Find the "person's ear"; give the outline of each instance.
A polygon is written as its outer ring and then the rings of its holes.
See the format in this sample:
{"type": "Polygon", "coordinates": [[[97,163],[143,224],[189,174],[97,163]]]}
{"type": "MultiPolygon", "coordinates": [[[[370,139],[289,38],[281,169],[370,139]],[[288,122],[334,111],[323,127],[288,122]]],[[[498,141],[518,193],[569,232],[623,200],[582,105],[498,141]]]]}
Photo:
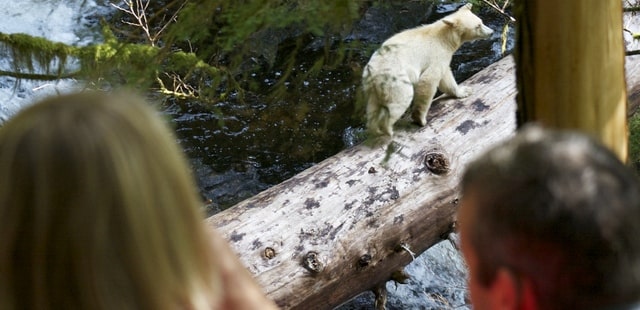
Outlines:
{"type": "Polygon", "coordinates": [[[507,268],[500,268],[496,273],[496,277],[492,287],[493,291],[494,304],[497,305],[497,309],[514,309],[533,310],[538,309],[537,300],[535,295],[533,283],[528,278],[519,276],[507,268]]]}
{"type": "Polygon", "coordinates": [[[493,289],[494,304],[497,305],[498,309],[518,309],[520,301],[520,297],[521,289],[519,281],[513,272],[506,268],[499,268],[496,273],[496,275],[492,289],[493,289]]]}

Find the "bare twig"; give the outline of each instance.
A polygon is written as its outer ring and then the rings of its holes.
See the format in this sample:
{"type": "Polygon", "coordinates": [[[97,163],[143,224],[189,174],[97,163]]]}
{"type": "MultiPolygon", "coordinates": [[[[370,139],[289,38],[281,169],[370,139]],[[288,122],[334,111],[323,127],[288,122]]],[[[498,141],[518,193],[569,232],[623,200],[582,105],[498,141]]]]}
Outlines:
{"type": "Polygon", "coordinates": [[[150,0],[143,4],[143,0],[136,0],[135,2],[132,0],[124,0],[124,2],[128,7],[124,8],[120,6],[112,3],[111,5],[115,8],[121,11],[126,13],[131,16],[137,21],[136,23],[125,21],[123,23],[133,26],[141,28],[144,32],[150,45],[155,46],[155,39],[150,33],[148,22],[146,15],[146,10],[150,2],[150,0]]]}
{"type": "Polygon", "coordinates": [[[515,23],[516,19],[507,13],[505,9],[509,2],[509,0],[505,1],[505,2],[502,8],[497,5],[494,0],[490,2],[487,0],[482,0],[483,2],[495,10],[499,13],[507,18],[511,23],[515,23]]]}
{"type": "Polygon", "coordinates": [[[157,40],[160,34],[167,28],[170,23],[170,22],[174,22],[177,20],[177,16],[178,14],[186,4],[187,2],[188,1],[184,1],[177,10],[175,10],[173,14],[169,19],[169,21],[162,26],[160,30],[156,33],[155,38],[157,40]]]}
{"type": "Polygon", "coordinates": [[[639,12],[640,10],[640,6],[635,6],[633,7],[625,7],[623,10],[623,12],[639,12]]]}
{"type": "Polygon", "coordinates": [[[400,245],[400,249],[401,248],[410,254],[412,258],[412,260],[415,260],[416,256],[416,254],[410,250],[409,245],[405,243],[403,243],[400,245]]]}
{"type": "Polygon", "coordinates": [[[508,1],[505,1],[501,9],[503,10],[501,11],[505,11],[506,7],[509,5],[510,1],[511,0],[506,0],[508,1]]]}
{"type": "Polygon", "coordinates": [[[182,80],[180,76],[176,74],[165,73],[165,75],[173,81],[172,89],[168,89],[160,78],[156,79],[160,87],[160,92],[166,95],[169,95],[178,98],[199,98],[197,90],[182,80]]]}
{"type": "Polygon", "coordinates": [[[123,7],[112,3],[111,5],[115,8],[133,17],[135,22],[122,21],[125,24],[140,28],[144,33],[148,42],[151,46],[155,46],[159,40],[161,35],[166,29],[171,22],[175,22],[179,13],[186,3],[184,0],[180,6],[172,15],[166,23],[158,30],[154,33],[152,33],[147,16],[147,10],[152,0],[123,0],[127,7],[123,7]]]}
{"type": "Polygon", "coordinates": [[[640,33],[635,33],[630,30],[626,28],[624,28],[623,31],[628,33],[628,34],[632,36],[632,38],[638,40],[636,39],[640,39],[640,33]]]}

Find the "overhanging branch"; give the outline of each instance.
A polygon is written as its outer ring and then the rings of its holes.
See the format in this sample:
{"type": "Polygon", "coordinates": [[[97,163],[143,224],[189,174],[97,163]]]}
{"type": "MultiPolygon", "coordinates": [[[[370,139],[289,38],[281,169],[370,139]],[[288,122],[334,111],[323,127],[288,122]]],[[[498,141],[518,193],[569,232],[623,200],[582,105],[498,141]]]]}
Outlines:
{"type": "Polygon", "coordinates": [[[18,79],[32,80],[47,81],[53,81],[63,79],[74,78],[77,76],[75,73],[63,75],[43,74],[29,73],[10,71],[0,70],[0,76],[5,76],[14,77],[18,79]]]}

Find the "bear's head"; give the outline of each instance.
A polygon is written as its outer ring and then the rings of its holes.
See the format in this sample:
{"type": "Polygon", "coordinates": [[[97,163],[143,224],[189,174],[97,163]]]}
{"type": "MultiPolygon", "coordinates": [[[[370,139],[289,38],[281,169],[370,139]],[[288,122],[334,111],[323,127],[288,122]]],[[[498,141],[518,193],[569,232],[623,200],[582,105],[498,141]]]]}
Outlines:
{"type": "Polygon", "coordinates": [[[454,32],[458,34],[461,41],[460,43],[480,39],[487,38],[493,34],[493,30],[482,23],[482,20],[471,11],[472,5],[470,3],[463,6],[454,13],[449,15],[442,19],[443,22],[454,30],[454,32]]]}

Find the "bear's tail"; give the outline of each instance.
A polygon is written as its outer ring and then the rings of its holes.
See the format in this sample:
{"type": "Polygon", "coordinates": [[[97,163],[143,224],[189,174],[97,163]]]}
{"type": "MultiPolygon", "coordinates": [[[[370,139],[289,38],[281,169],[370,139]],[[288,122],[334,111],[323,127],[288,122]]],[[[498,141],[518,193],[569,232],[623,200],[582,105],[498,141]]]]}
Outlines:
{"type": "Polygon", "coordinates": [[[390,136],[393,134],[389,132],[390,113],[388,107],[375,102],[370,101],[375,99],[370,98],[367,107],[367,130],[370,134],[375,136],[386,135],[390,136]]]}
{"type": "Polygon", "coordinates": [[[386,103],[388,102],[387,93],[383,86],[386,83],[387,76],[373,75],[369,72],[365,74],[363,82],[367,105],[366,106],[367,126],[367,130],[370,135],[376,136],[385,135],[392,136],[390,120],[390,111],[386,103]]]}

